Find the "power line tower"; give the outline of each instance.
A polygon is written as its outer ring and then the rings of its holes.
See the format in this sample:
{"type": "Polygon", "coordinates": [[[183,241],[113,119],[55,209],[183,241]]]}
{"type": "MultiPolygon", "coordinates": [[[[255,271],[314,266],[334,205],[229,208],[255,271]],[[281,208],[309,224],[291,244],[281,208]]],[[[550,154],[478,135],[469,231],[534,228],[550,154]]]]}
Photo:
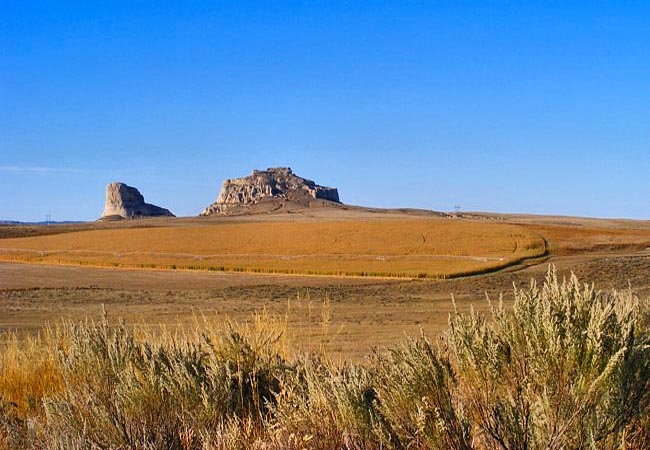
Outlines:
{"type": "Polygon", "coordinates": [[[46,225],[48,225],[49,226],[51,222],[51,217],[52,217],[51,213],[47,213],[46,216],[46,225]]]}
{"type": "Polygon", "coordinates": [[[461,209],[460,205],[454,205],[455,216],[458,217],[460,212],[460,207],[461,209]]]}

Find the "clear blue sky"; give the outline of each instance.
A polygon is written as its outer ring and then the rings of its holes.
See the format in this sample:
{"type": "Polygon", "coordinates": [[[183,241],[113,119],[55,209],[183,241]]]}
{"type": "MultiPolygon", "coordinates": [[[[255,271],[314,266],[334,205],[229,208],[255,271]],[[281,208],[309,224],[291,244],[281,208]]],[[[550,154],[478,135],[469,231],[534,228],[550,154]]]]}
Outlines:
{"type": "Polygon", "coordinates": [[[178,215],[195,215],[216,198],[222,179],[246,175],[256,168],[285,165],[321,184],[338,187],[343,202],[372,206],[452,210],[456,203],[465,209],[611,217],[650,218],[650,1],[583,1],[510,2],[414,1],[377,2],[331,1],[234,2],[54,1],[0,0],[0,219],[43,220],[48,212],[56,220],[98,218],[103,208],[105,184],[118,180],[138,187],[148,201],[169,208],[178,215]]]}

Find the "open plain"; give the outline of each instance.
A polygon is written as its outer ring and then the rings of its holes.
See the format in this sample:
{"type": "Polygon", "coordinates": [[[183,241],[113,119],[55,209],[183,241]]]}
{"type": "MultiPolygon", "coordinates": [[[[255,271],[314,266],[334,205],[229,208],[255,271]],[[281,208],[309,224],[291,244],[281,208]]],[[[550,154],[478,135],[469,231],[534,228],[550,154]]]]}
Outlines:
{"type": "Polygon", "coordinates": [[[489,308],[486,295],[495,300],[503,293],[506,304],[512,299],[513,285],[524,286],[533,278],[541,281],[551,263],[564,275],[574,272],[584,281],[595,281],[598,289],[626,289],[630,284],[641,297],[650,294],[650,222],[637,221],[481,214],[442,218],[415,211],[306,210],[290,213],[233,217],[161,219],[42,227],[8,226],[0,228],[0,329],[33,332],[59,321],[101,317],[103,306],[112,318],[120,317],[136,327],[187,327],[203,317],[245,321],[261,310],[287,318],[296,345],[306,348],[322,341],[331,352],[354,358],[367,354],[370,347],[390,345],[406,333],[435,335],[447,327],[448,315],[456,305],[460,310],[489,308]],[[327,321],[327,336],[323,336],[323,322],[327,321]]]}

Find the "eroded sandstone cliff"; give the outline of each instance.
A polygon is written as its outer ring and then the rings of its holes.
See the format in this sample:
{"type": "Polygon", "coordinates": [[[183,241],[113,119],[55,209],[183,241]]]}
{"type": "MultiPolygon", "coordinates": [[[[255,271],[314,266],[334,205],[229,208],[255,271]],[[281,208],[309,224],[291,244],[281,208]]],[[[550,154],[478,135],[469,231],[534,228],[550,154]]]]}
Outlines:
{"type": "Polygon", "coordinates": [[[107,185],[106,192],[105,209],[100,219],[129,219],[141,217],[167,216],[174,217],[174,215],[167,209],[154,205],[146,203],[141,193],[135,188],[120,182],[114,182],[107,185]]]}

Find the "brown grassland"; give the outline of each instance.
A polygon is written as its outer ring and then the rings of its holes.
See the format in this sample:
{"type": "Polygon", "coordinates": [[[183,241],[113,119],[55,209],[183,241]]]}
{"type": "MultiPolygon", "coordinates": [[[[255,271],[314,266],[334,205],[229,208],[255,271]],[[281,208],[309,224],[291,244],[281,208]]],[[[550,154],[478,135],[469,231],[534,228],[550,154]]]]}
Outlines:
{"type": "Polygon", "coordinates": [[[0,449],[163,448],[177,449],[266,448],[270,449],[399,448],[430,449],[562,448],[645,449],[650,438],[648,338],[650,283],[650,222],[526,216],[484,215],[446,219],[408,213],[372,214],[356,211],[312,211],[294,214],[208,219],[187,218],[37,227],[9,226],[0,229],[0,449]],[[556,266],[558,279],[547,279],[542,290],[530,285],[531,279],[543,282],[550,264],[556,266]],[[572,273],[595,286],[595,291],[574,281],[561,282],[572,273]],[[486,301],[486,293],[493,301],[501,296],[504,310],[486,301]]]}
{"type": "Polygon", "coordinates": [[[246,321],[261,310],[287,316],[297,344],[308,346],[320,333],[321,306],[327,299],[331,310],[331,329],[325,346],[338,355],[354,359],[362,358],[371,347],[388,345],[405,334],[416,335],[421,329],[434,336],[446,328],[449,314],[453,309],[452,294],[460,310],[487,310],[486,293],[496,299],[502,292],[509,305],[513,284],[525,286],[532,277],[541,281],[549,263],[555,264],[563,277],[571,272],[603,289],[624,289],[631,285],[639,296],[650,296],[650,222],[526,216],[475,215],[471,218],[451,219],[431,218],[402,214],[368,214],[357,211],[312,211],[294,214],[208,219],[170,219],[32,227],[26,226],[0,227],[0,248],[21,247],[31,250],[23,254],[25,262],[7,262],[19,256],[14,252],[2,252],[0,267],[0,329],[37,332],[47,323],[100,317],[103,304],[111,317],[122,317],[139,328],[187,327],[199,316],[246,321]],[[369,261],[385,274],[399,268],[399,275],[438,274],[438,264],[448,264],[443,271],[459,270],[452,263],[463,264],[462,269],[489,269],[493,261],[475,261],[471,258],[506,258],[499,266],[540,252],[540,236],[548,254],[482,275],[443,280],[393,277],[306,276],[307,263],[321,265],[309,267],[327,274],[327,264],[335,265],[332,272],[373,272],[364,264],[369,261]],[[228,254],[233,268],[244,268],[250,272],[181,270],[182,266],[206,269],[218,263],[204,256],[216,253],[228,254]],[[297,273],[255,274],[254,269],[297,273]],[[535,244],[527,250],[516,243],[516,239],[535,244]],[[251,253],[247,259],[236,259],[232,254],[251,253]],[[434,259],[432,253],[460,257],[434,259]],[[277,255],[265,260],[261,253],[277,255]],[[150,268],[175,266],[177,270],[150,268]],[[235,238],[241,246],[226,242],[235,238]],[[184,255],[160,255],[170,251],[184,255]],[[201,253],[203,260],[188,255],[201,253]],[[97,251],[89,254],[77,250],[97,251]]]}
{"type": "Polygon", "coordinates": [[[453,221],[446,219],[420,219],[354,220],[308,222],[280,221],[261,223],[217,223],[206,226],[134,228],[82,231],[45,236],[3,239],[0,245],[0,260],[44,263],[141,268],[194,269],[222,271],[352,276],[447,278],[491,271],[508,266],[528,258],[542,256],[546,251],[545,242],[537,233],[517,225],[476,221],[453,221]]]}

